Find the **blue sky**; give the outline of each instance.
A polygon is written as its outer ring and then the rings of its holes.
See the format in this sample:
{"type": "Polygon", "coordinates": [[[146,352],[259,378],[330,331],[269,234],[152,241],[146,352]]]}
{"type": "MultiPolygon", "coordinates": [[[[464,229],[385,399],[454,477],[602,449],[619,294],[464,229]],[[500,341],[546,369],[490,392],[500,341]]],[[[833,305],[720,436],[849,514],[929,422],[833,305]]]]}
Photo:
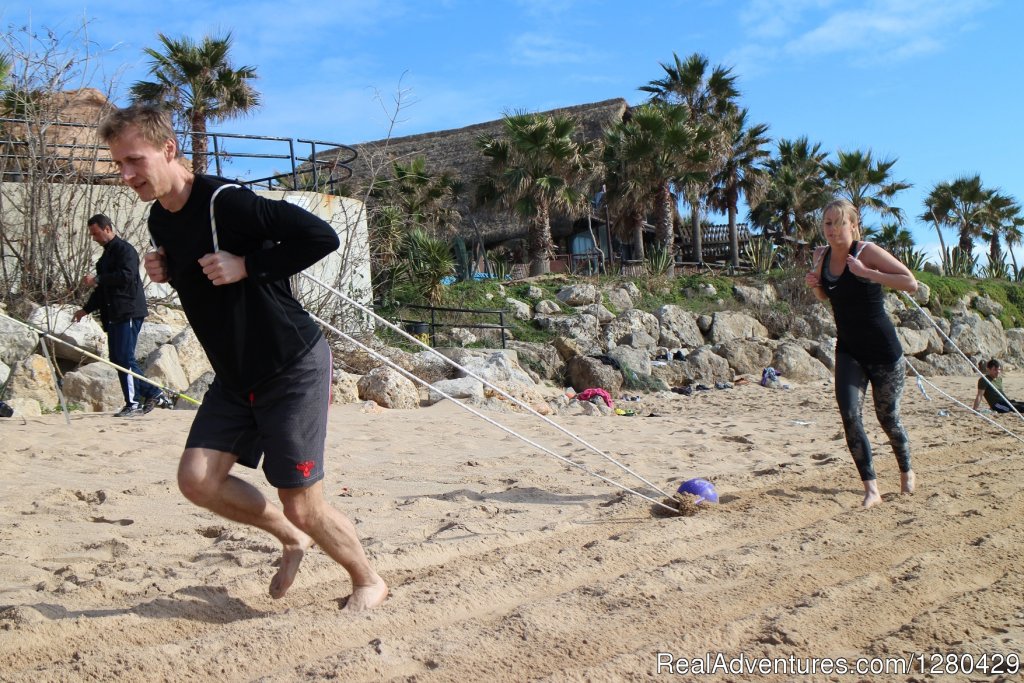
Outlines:
{"type": "Polygon", "coordinates": [[[937,182],[979,172],[984,183],[1024,200],[1021,121],[1024,110],[1024,48],[1019,33],[1024,24],[1024,3],[1014,0],[648,0],[632,3],[591,0],[427,0],[235,1],[179,3],[172,12],[162,3],[129,1],[21,0],[0,5],[0,18],[6,30],[26,25],[65,34],[85,26],[95,67],[80,84],[104,88],[101,81],[114,82],[115,100],[122,104],[128,84],[147,75],[143,47],[156,46],[158,31],[176,37],[233,32],[235,64],[256,66],[264,106],[251,117],[216,125],[217,131],[313,139],[351,144],[386,137],[399,91],[402,103],[392,134],[398,136],[453,128],[496,119],[510,110],[536,111],[620,97],[635,105],[645,99],[638,87],[664,75],[659,63],[700,51],[714,64],[732,66],[752,121],[769,123],[773,138],[807,136],[827,149],[870,149],[877,157],[898,158],[893,175],[915,185],[896,198],[920,247],[930,250],[938,246],[933,227],[916,220],[924,197],[937,182]]]}

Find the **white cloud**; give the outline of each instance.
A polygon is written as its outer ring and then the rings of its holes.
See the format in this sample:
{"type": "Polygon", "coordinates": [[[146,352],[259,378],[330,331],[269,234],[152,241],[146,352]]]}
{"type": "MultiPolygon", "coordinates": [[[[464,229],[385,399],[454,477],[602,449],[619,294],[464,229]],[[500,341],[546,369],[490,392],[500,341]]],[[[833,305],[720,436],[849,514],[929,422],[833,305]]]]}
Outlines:
{"type": "Polygon", "coordinates": [[[535,33],[525,33],[514,38],[509,59],[510,63],[532,66],[541,66],[585,63],[594,60],[593,49],[585,44],[561,39],[551,35],[535,33]]]}
{"type": "Polygon", "coordinates": [[[816,58],[822,55],[844,54],[863,64],[905,60],[921,55],[941,51],[946,40],[956,32],[970,29],[973,15],[991,5],[993,0],[945,0],[939,3],[932,0],[751,0],[739,13],[740,22],[752,40],[742,49],[741,53],[757,54],[772,45],[778,46],[780,53],[799,59],[816,58]]]}

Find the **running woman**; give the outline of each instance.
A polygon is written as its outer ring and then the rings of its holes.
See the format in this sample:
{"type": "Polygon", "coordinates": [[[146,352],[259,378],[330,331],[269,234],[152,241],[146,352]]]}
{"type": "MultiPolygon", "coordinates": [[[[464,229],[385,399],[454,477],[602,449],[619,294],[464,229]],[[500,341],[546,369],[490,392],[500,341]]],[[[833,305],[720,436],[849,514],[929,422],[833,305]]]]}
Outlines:
{"type": "Polygon", "coordinates": [[[863,508],[870,508],[882,501],[873,467],[871,446],[864,429],[862,411],[867,385],[871,384],[876,417],[889,438],[901,475],[901,493],[912,493],[915,486],[915,475],[911,468],[909,440],[900,418],[900,405],[905,381],[905,365],[902,348],[883,306],[883,286],[912,293],[917,290],[917,282],[910,270],[886,250],[874,244],[861,241],[859,214],[853,204],[846,200],[834,200],[825,207],[822,226],[827,245],[816,250],[812,269],[804,278],[817,300],[830,300],[837,328],[835,367],[835,392],[848,446],[864,486],[863,508]]]}

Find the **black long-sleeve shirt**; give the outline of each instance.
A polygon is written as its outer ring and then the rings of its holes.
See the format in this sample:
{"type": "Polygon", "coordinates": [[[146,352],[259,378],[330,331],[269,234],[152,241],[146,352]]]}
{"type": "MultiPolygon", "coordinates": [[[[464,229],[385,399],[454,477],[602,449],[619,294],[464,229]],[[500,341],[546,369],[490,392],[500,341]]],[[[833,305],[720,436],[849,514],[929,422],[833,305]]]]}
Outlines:
{"type": "Polygon", "coordinates": [[[227,188],[216,197],[215,211],[220,250],[244,257],[248,276],[235,284],[213,286],[197,261],[213,251],[209,204],[215,188],[230,181],[211,176],[197,175],[185,206],[173,214],[154,202],[149,215],[149,228],[155,244],[165,250],[168,280],[177,292],[186,315],[219,379],[230,389],[245,393],[300,359],[322,337],[319,328],[293,296],[287,279],[339,247],[339,238],[328,223],[300,207],[283,200],[268,200],[244,188],[227,188]]]}
{"type": "Polygon", "coordinates": [[[106,330],[110,323],[119,323],[135,318],[144,318],[147,314],[147,307],[139,270],[139,254],[132,245],[122,238],[116,236],[103,246],[103,252],[96,264],[96,285],[83,307],[88,314],[99,310],[102,327],[106,330]]]}

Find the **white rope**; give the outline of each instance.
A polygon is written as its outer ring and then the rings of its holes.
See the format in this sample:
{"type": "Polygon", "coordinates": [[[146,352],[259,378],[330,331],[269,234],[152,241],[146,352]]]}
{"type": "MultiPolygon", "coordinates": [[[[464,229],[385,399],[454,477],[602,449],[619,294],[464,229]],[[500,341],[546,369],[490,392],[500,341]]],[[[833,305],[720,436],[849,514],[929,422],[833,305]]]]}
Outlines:
{"type": "Polygon", "coordinates": [[[1024,416],[1016,408],[1013,404],[989,379],[985,374],[981,372],[977,365],[966,356],[959,347],[941,328],[928,312],[924,310],[918,302],[912,298],[908,292],[902,292],[929,321],[938,332],[943,339],[950,344],[964,361],[971,367],[975,374],[979,375],[1006,403],[1011,410],[1024,420],[1024,416]]]}
{"type": "Polygon", "coordinates": [[[552,451],[493,419],[470,406],[456,399],[442,390],[429,384],[428,382],[396,364],[391,360],[313,314],[309,313],[310,317],[331,331],[360,348],[408,378],[439,394],[457,405],[496,427],[566,464],[581,470],[627,492],[638,496],[674,513],[679,511],[657,500],[603,475],[552,451]]]}
{"type": "MultiPolygon", "coordinates": [[[[542,415],[530,406],[447,357],[383,318],[373,311],[316,278],[301,272],[302,276],[326,289],[342,300],[375,318],[414,343],[433,353],[447,363],[481,382],[509,400],[530,412],[573,439],[589,448],[666,497],[672,498],[659,487],[594,446],[542,415]]],[[[609,479],[550,451],[454,399],[398,366],[341,331],[310,314],[316,320],[338,334],[351,341],[405,375],[441,394],[494,425],[557,458],[578,467],[626,491],[633,493],[675,512],[672,508],[609,479]]],[[[226,184],[217,188],[211,197],[210,205],[211,230],[215,252],[218,248],[218,240],[214,209],[214,201],[221,190],[231,187],[241,187],[233,184],[226,184]]]]}
{"type": "Polygon", "coordinates": [[[239,188],[242,186],[235,184],[225,184],[216,188],[211,197],[209,207],[213,247],[213,253],[219,252],[219,243],[214,207],[214,201],[220,192],[229,188],[239,188]]]}
{"type": "Polygon", "coordinates": [[[572,432],[538,412],[534,408],[463,366],[448,358],[414,336],[409,334],[392,323],[383,318],[371,310],[311,275],[302,272],[302,276],[310,280],[331,292],[343,300],[375,318],[410,341],[435,355],[458,370],[479,381],[499,394],[600,456],[667,497],[672,497],[657,486],[628,467],[572,432]]]}
{"type": "Polygon", "coordinates": [[[913,366],[908,359],[905,358],[907,366],[915,373],[918,383],[924,382],[954,403],[981,418],[1005,432],[1015,439],[1024,443],[1024,439],[989,417],[973,409],[949,394],[925,378],[913,366]]]}
{"type": "Polygon", "coordinates": [[[173,397],[179,397],[198,406],[199,401],[182,393],[162,385],[155,381],[112,362],[51,334],[34,326],[0,312],[0,317],[5,318],[30,330],[41,336],[75,350],[83,355],[112,367],[119,371],[146,382],[166,392],[173,397]]]}

